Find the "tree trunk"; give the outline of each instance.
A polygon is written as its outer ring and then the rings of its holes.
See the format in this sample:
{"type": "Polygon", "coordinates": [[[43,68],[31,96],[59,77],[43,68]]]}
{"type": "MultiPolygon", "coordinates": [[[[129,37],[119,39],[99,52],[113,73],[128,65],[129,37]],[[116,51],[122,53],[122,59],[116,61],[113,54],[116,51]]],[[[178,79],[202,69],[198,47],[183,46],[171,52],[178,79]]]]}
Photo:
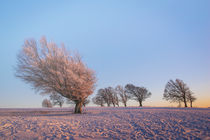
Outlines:
{"type": "Polygon", "coordinates": [[[125,107],[127,107],[126,101],[124,104],[125,107]]]}
{"type": "Polygon", "coordinates": [[[61,105],[63,104],[59,103],[60,108],[63,106],[61,105]]]}
{"type": "Polygon", "coordinates": [[[184,100],[184,104],[186,108],[187,107],[187,103],[185,98],[184,100]]]}
{"type": "Polygon", "coordinates": [[[113,104],[114,108],[116,105],[114,101],[113,104]]]}
{"type": "Polygon", "coordinates": [[[185,108],[186,107],[187,107],[186,94],[185,92],[183,99],[185,100],[183,100],[185,108]]]}
{"type": "Polygon", "coordinates": [[[82,107],[83,103],[82,100],[81,101],[77,101],[75,106],[75,110],[74,113],[82,113],[82,107]]]}
{"type": "Polygon", "coordinates": [[[142,101],[139,101],[139,106],[142,107],[142,101]]]}
{"type": "Polygon", "coordinates": [[[191,109],[192,107],[192,101],[190,101],[191,109]]]}

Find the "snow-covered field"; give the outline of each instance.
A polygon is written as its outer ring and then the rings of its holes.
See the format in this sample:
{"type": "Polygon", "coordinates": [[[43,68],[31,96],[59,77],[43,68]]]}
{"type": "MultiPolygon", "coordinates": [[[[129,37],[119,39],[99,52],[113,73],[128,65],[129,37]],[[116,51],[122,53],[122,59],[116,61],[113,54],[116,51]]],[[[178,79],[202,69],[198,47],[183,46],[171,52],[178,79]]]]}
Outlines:
{"type": "Polygon", "coordinates": [[[188,108],[163,108],[145,107],[141,108],[135,107],[130,107],[126,108],[122,107],[117,108],[107,107],[102,108],[100,107],[89,107],[84,109],[84,114],[72,114],[73,108],[65,108],[61,109],[57,108],[49,109],[0,109],[0,139],[76,139],[149,139],[203,139],[210,140],[210,109],[188,108]]]}

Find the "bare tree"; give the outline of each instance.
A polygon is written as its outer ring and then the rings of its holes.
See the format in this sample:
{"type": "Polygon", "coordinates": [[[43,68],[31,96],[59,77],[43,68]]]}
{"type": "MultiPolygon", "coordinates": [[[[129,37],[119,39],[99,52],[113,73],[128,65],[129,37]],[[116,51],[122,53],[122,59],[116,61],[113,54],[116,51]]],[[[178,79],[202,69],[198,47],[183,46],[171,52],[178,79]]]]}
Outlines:
{"type": "Polygon", "coordinates": [[[52,102],[51,104],[50,100],[46,99],[44,99],[42,103],[42,107],[52,108],[52,102]]]}
{"type": "Polygon", "coordinates": [[[111,99],[110,95],[109,90],[105,88],[106,89],[100,89],[99,88],[98,93],[102,98],[107,105],[109,107],[111,104],[111,99]]]}
{"type": "Polygon", "coordinates": [[[188,98],[187,98],[190,93],[191,92],[189,88],[182,80],[178,79],[174,80],[176,81],[171,80],[167,83],[164,91],[163,98],[163,99],[173,102],[181,102],[179,101],[183,102],[185,107],[187,107],[187,102],[188,98]]]}
{"type": "Polygon", "coordinates": [[[151,92],[149,92],[146,88],[142,87],[137,87],[132,84],[128,84],[125,86],[126,92],[127,92],[131,95],[132,99],[133,99],[139,102],[139,106],[142,106],[142,102],[146,100],[145,99],[149,98],[151,96],[151,92]]]}
{"type": "Polygon", "coordinates": [[[64,102],[64,97],[59,94],[54,92],[54,94],[53,92],[50,96],[50,100],[52,101],[53,105],[59,105],[61,108],[64,102]]]}
{"type": "Polygon", "coordinates": [[[190,92],[187,97],[187,98],[190,103],[191,108],[192,108],[192,104],[196,99],[196,97],[194,97],[192,92],[190,92]]]}
{"type": "Polygon", "coordinates": [[[115,88],[109,87],[108,87],[104,89],[109,98],[108,98],[114,107],[116,107],[114,106],[118,104],[119,107],[119,101],[116,93],[114,89],[115,88]]]}
{"type": "Polygon", "coordinates": [[[100,94],[96,94],[96,95],[92,100],[94,104],[99,105],[102,107],[103,105],[104,107],[105,102],[103,98],[100,94]]]}
{"type": "Polygon", "coordinates": [[[107,105],[108,107],[112,104],[115,108],[116,105],[119,106],[119,100],[117,95],[114,89],[115,88],[109,87],[103,89],[99,89],[97,95],[99,100],[101,97],[103,100],[107,105]]]}
{"type": "Polygon", "coordinates": [[[17,57],[18,63],[16,69],[16,76],[32,86],[36,91],[40,91],[40,93],[45,94],[49,94],[55,92],[75,102],[76,103],[75,108],[75,113],[82,113],[82,106],[84,101],[89,95],[93,93],[94,87],[96,80],[94,71],[90,69],[83,63],[79,54],[73,54],[65,49],[64,44],[60,49],[56,44],[52,42],[47,42],[45,38],[42,38],[40,42],[40,46],[38,46],[37,42],[33,39],[25,41],[23,48],[17,57]]]}
{"type": "Polygon", "coordinates": [[[115,89],[117,93],[117,95],[118,93],[120,97],[120,101],[124,104],[125,108],[127,106],[127,102],[130,98],[130,95],[129,97],[128,92],[127,94],[123,86],[118,85],[115,89]]]}
{"type": "Polygon", "coordinates": [[[119,100],[117,92],[113,89],[113,94],[112,92],[113,100],[114,104],[118,106],[119,108],[119,100]]]}
{"type": "Polygon", "coordinates": [[[181,101],[179,99],[178,104],[178,106],[176,107],[181,108],[181,101]]]}
{"type": "Polygon", "coordinates": [[[84,108],[86,105],[90,103],[90,100],[86,98],[84,102],[83,103],[84,108]]]}

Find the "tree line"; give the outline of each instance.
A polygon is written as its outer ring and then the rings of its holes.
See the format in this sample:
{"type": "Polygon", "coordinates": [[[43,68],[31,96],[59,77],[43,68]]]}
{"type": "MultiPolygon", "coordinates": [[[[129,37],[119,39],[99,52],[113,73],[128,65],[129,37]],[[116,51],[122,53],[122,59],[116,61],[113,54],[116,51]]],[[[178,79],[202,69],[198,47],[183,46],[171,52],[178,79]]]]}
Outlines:
{"type": "Polygon", "coordinates": [[[132,84],[128,84],[124,87],[119,85],[114,88],[112,87],[108,87],[103,89],[99,89],[96,95],[92,100],[94,104],[98,105],[103,106],[106,104],[108,106],[113,105],[114,107],[117,106],[119,107],[119,102],[123,102],[122,103],[126,108],[128,100],[134,100],[139,102],[139,106],[142,106],[142,102],[144,101],[151,96],[151,92],[148,91],[145,87],[141,87],[135,86],[132,84]]]}
{"type": "MultiPolygon", "coordinates": [[[[120,107],[119,106],[119,102],[121,102],[126,108],[128,100],[134,100],[138,102],[140,107],[144,106],[143,105],[142,103],[148,98],[152,95],[145,87],[139,87],[132,84],[128,84],[124,87],[119,85],[114,88],[111,87],[99,89],[97,93],[93,99],[92,100],[93,103],[102,107],[106,105],[109,107],[111,105],[120,107]]],[[[193,92],[190,89],[182,80],[178,79],[174,80],[176,81],[170,80],[168,81],[165,87],[164,93],[163,95],[163,99],[172,102],[176,102],[180,104],[182,102],[184,103],[184,107],[188,107],[187,103],[189,102],[190,103],[190,107],[192,107],[192,104],[196,99],[193,92]]]]}
{"type": "MultiPolygon", "coordinates": [[[[82,108],[87,100],[88,96],[92,94],[95,88],[96,79],[95,72],[84,64],[79,54],[77,53],[73,53],[67,50],[64,45],[58,47],[56,43],[52,42],[47,42],[46,38],[44,37],[38,42],[33,39],[30,39],[25,41],[21,51],[17,54],[17,63],[15,75],[18,78],[31,85],[36,92],[40,92],[40,94],[45,94],[50,95],[50,98],[53,105],[58,105],[61,107],[64,102],[62,98],[67,98],[71,103],[75,104],[74,113],[82,113],[82,108]]],[[[132,84],[128,84],[124,87],[122,86],[118,86],[114,88],[110,87],[99,89],[96,95],[92,101],[96,104],[102,106],[106,105],[109,106],[119,106],[119,102],[122,102],[127,107],[127,100],[135,100],[139,102],[139,106],[142,106],[142,102],[151,96],[151,93],[144,87],[139,87],[132,84]]],[[[193,93],[189,88],[182,80],[176,79],[175,81],[171,80],[167,83],[163,95],[163,99],[167,100],[171,102],[183,102],[186,108],[187,106],[187,102],[190,102],[192,108],[192,104],[196,99],[193,93]]],[[[43,106],[49,106],[49,102],[43,100],[43,106]]]]}
{"type": "MultiPolygon", "coordinates": [[[[139,87],[135,86],[132,84],[128,84],[124,87],[120,85],[119,85],[114,88],[112,87],[102,88],[98,90],[96,95],[92,98],[92,102],[97,105],[104,107],[105,105],[109,107],[111,106],[115,107],[119,107],[120,106],[120,102],[125,106],[123,107],[127,107],[127,103],[129,100],[133,100],[138,102],[140,107],[144,106],[143,105],[143,101],[144,101],[152,95],[145,87],[139,87]]],[[[192,107],[192,103],[196,100],[194,94],[189,88],[182,80],[178,79],[177,78],[174,82],[173,80],[168,81],[165,87],[163,98],[164,99],[171,102],[176,102],[180,104],[182,102],[184,103],[184,107],[188,107],[187,106],[188,101],[190,103],[190,107],[192,107]]],[[[51,93],[49,101],[48,99],[44,99],[42,103],[43,108],[44,107],[52,107],[56,105],[62,107],[65,101],[64,97],[57,93],[51,93]]],[[[87,98],[83,103],[84,108],[87,104],[89,104],[91,100],[87,98]]],[[[69,104],[75,104],[72,100],[66,99],[66,103],[69,104]]]]}

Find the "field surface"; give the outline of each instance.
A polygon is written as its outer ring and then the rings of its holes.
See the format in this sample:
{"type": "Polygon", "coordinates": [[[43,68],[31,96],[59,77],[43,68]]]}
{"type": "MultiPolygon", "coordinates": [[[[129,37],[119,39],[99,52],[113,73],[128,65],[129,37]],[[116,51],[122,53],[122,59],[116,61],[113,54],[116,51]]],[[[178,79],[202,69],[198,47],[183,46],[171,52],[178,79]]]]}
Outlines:
{"type": "Polygon", "coordinates": [[[84,114],[73,114],[73,108],[65,108],[39,109],[41,108],[33,109],[0,109],[0,139],[18,139],[22,140],[27,139],[78,139],[80,140],[85,139],[126,139],[124,140],[133,139],[202,139],[210,140],[210,109],[194,108],[165,108],[143,107],[144,108],[130,107],[126,108],[122,107],[117,108],[107,107],[102,108],[100,107],[89,107],[84,109],[84,114]]]}

